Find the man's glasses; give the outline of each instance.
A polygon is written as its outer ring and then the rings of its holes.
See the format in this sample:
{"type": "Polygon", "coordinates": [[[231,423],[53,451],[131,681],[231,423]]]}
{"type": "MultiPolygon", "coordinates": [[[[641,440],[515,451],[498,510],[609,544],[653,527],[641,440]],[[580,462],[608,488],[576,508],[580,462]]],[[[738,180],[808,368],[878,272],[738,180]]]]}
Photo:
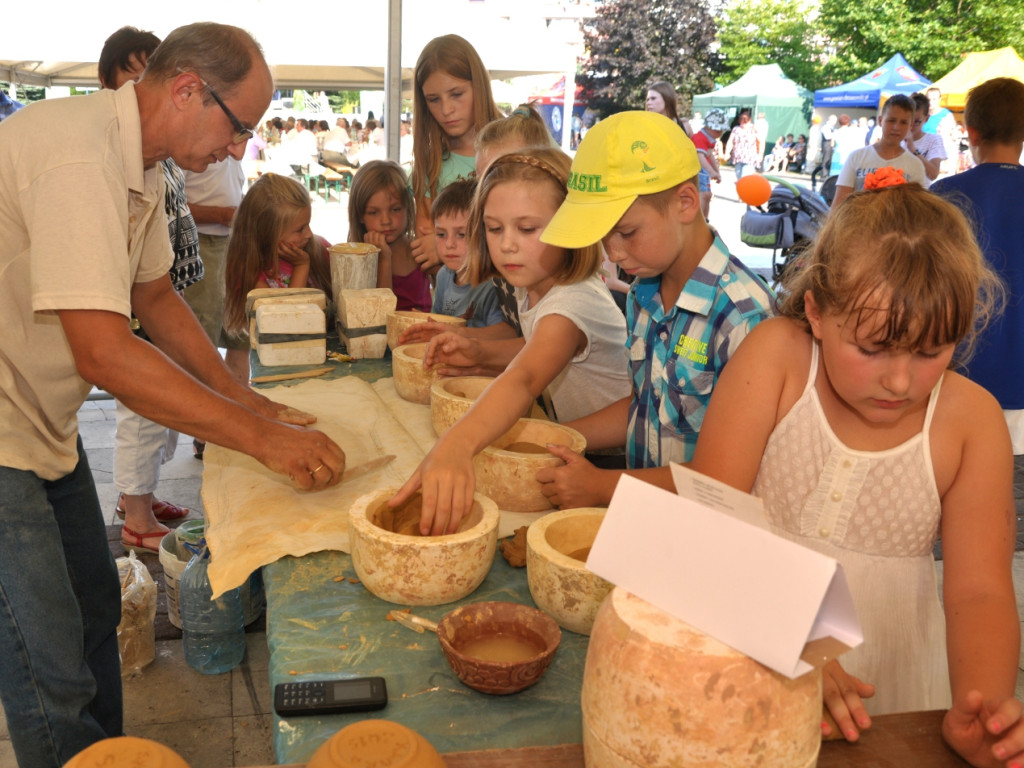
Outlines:
{"type": "Polygon", "coordinates": [[[232,144],[239,144],[247,142],[253,135],[253,130],[245,127],[226,105],[213,88],[203,79],[199,77],[199,80],[228,118],[236,132],[232,140],[232,144]]]}

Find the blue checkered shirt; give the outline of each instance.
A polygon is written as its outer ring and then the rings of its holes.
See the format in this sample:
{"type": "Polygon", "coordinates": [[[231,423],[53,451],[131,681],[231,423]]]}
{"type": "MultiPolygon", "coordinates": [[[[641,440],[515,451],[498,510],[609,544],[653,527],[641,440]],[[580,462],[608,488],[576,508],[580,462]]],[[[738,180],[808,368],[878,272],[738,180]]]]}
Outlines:
{"type": "Polygon", "coordinates": [[[651,468],[690,460],[714,385],[733,351],[754,326],[775,313],[774,295],[763,281],[730,253],[718,235],[684,287],[674,306],[666,313],[660,300],[660,276],[636,281],[630,291],[627,309],[627,342],[634,393],[630,404],[627,437],[628,468],[651,468]]]}

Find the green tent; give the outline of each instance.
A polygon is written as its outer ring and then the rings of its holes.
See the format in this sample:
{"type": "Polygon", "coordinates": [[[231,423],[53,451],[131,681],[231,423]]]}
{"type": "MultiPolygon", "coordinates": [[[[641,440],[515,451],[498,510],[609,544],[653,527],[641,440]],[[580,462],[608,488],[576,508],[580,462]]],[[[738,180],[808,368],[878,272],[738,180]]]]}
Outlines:
{"type": "Polygon", "coordinates": [[[770,152],[778,136],[791,133],[795,136],[809,134],[809,123],[814,97],[812,92],[796,83],[784,74],[778,64],[754,65],[744,75],[730,85],[715,91],[693,96],[693,110],[705,113],[713,106],[726,109],[731,121],[743,108],[749,108],[752,121],[763,111],[768,124],[766,153],[770,152]]]}

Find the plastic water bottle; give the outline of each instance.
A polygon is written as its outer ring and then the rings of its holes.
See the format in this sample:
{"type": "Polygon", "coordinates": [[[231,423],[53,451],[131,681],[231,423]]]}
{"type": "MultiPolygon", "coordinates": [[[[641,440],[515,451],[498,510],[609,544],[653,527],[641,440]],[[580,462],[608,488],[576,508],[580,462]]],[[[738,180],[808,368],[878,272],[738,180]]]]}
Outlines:
{"type": "Polygon", "coordinates": [[[204,542],[186,566],[181,577],[179,597],[185,659],[191,667],[203,674],[219,674],[231,670],[241,662],[245,651],[245,637],[243,611],[239,588],[224,593],[216,600],[211,600],[212,591],[208,576],[209,551],[204,542]]]}

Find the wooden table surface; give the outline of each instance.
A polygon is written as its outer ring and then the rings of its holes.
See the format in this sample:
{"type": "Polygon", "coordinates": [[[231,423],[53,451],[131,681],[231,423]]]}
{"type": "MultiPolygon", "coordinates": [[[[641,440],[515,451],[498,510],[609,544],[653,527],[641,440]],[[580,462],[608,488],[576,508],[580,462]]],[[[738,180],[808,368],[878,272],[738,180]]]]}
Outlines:
{"type": "MultiPolygon", "coordinates": [[[[873,727],[855,744],[833,741],[823,743],[816,768],[962,768],[969,765],[945,746],[940,733],[943,711],[932,711],[874,717],[873,727]]],[[[584,768],[582,745],[569,745],[450,753],[443,755],[447,768],[584,768]]],[[[283,768],[303,768],[294,764],[283,768]]],[[[267,766],[253,768],[273,768],[267,766]]]]}

